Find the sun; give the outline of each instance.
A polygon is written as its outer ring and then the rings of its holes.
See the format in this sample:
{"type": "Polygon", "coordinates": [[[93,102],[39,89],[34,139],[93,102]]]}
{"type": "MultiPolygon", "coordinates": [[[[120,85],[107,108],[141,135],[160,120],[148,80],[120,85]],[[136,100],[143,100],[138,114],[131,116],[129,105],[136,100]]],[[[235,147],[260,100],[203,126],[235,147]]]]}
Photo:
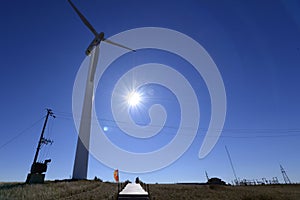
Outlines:
{"type": "Polygon", "coordinates": [[[138,92],[134,91],[130,93],[129,94],[127,97],[127,99],[128,105],[132,106],[136,106],[140,103],[141,99],[141,96],[138,92]]]}

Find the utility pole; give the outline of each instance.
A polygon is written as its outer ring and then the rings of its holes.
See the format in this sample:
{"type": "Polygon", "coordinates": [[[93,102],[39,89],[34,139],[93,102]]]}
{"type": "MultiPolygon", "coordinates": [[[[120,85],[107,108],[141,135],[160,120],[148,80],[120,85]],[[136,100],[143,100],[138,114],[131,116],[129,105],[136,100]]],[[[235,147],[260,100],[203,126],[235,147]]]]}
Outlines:
{"type": "Polygon", "coordinates": [[[207,182],[209,182],[209,177],[207,171],[205,171],[206,179],[207,177],[207,182]]]}
{"type": "Polygon", "coordinates": [[[48,120],[49,116],[55,117],[51,109],[47,109],[47,113],[42,130],[39,140],[38,144],[34,158],[33,163],[32,163],[30,172],[27,176],[26,183],[42,183],[44,182],[45,174],[42,174],[47,171],[47,165],[50,161],[51,163],[51,159],[48,159],[43,162],[37,162],[38,157],[40,149],[41,149],[42,145],[43,144],[47,145],[48,143],[52,144],[53,142],[52,140],[44,138],[44,134],[45,130],[48,120]]]}
{"type": "Polygon", "coordinates": [[[234,169],[231,157],[227,148],[227,146],[225,146],[226,151],[231,165],[235,179],[235,182],[238,183],[239,183],[239,182],[236,175],[235,169],[234,169]]]}
{"type": "Polygon", "coordinates": [[[282,171],[283,178],[285,182],[285,184],[291,184],[291,182],[284,169],[282,166],[283,165],[280,165],[281,173],[282,171]]]}
{"type": "Polygon", "coordinates": [[[47,109],[47,113],[44,123],[40,137],[36,151],[34,158],[33,164],[34,163],[38,162],[37,161],[38,155],[41,148],[42,143],[43,144],[46,144],[51,143],[51,145],[53,141],[44,138],[44,133],[47,123],[49,116],[53,116],[51,117],[55,118],[54,114],[51,109],[47,109]]]}

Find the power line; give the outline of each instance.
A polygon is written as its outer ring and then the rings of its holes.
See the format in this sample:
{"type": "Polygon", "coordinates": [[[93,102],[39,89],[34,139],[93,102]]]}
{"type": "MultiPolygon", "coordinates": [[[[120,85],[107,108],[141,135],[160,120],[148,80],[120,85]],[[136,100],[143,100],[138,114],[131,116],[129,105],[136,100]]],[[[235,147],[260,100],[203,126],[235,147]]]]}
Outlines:
{"type": "Polygon", "coordinates": [[[27,131],[34,127],[36,125],[43,119],[45,118],[45,116],[41,118],[34,123],[30,126],[26,128],[16,135],[6,142],[0,146],[0,149],[4,148],[4,147],[12,142],[22,135],[27,131]]]}
{"type": "MultiPolygon", "coordinates": [[[[261,129],[233,128],[225,128],[221,130],[219,129],[215,129],[212,131],[216,132],[220,132],[224,133],[220,136],[211,135],[208,137],[219,137],[223,138],[242,139],[268,138],[296,137],[300,135],[300,129],[292,128],[294,129],[275,129],[269,128],[261,129]],[[239,135],[227,135],[229,134],[241,134],[239,135]]],[[[114,123],[108,126],[118,128],[117,123],[127,124],[130,125],[130,123],[123,121],[117,121],[112,119],[98,118],[97,119],[93,119],[103,122],[109,122],[114,123]]],[[[60,112],[58,112],[58,118],[63,119],[69,120],[73,120],[73,118],[72,113],[60,112]],[[59,114],[61,113],[62,115],[59,114]]],[[[178,130],[178,126],[166,126],[152,125],[148,125],[146,126],[157,127],[161,127],[161,128],[178,130]]],[[[205,133],[209,130],[204,128],[199,127],[198,131],[205,133]]],[[[183,130],[187,130],[196,129],[191,127],[182,127],[179,129],[183,130]]],[[[173,132],[169,134],[174,134],[173,132]]]]}

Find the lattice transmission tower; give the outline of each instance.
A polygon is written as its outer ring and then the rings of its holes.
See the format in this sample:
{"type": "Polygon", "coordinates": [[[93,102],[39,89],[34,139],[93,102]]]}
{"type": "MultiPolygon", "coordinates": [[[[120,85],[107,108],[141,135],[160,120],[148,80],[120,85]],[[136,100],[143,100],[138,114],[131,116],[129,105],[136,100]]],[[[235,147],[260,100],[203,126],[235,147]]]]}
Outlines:
{"type": "Polygon", "coordinates": [[[283,176],[283,178],[285,182],[285,184],[291,184],[291,182],[284,169],[281,164],[280,166],[281,172],[283,176]]]}

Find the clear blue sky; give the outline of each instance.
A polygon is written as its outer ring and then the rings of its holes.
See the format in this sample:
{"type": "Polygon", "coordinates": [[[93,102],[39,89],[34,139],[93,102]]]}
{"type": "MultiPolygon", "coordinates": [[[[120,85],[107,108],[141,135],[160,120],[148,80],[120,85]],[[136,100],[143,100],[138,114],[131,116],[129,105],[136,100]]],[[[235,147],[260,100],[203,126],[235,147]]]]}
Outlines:
{"type": "MultiPolygon", "coordinates": [[[[99,32],[104,31],[107,37],[132,28],[152,26],[174,29],[191,37],[202,45],[208,52],[216,63],[224,81],[227,97],[227,116],[221,137],[212,152],[202,160],[198,159],[198,152],[203,139],[201,130],[188,151],[177,161],[167,168],[146,174],[129,174],[120,172],[120,180],[133,179],[137,176],[147,182],[205,182],[205,171],[212,177],[219,177],[230,183],[234,178],[224,146],[228,146],[237,174],[240,178],[254,179],[278,177],[283,183],[279,165],[283,165],[290,179],[294,182],[300,182],[300,161],[299,157],[300,147],[300,78],[300,2],[292,0],[286,1],[265,0],[261,1],[142,1],[84,1],[74,0],[74,2],[99,32]]],[[[94,37],[82,23],[66,1],[21,1],[17,1],[1,1],[0,6],[1,25],[0,50],[1,61],[0,72],[0,89],[1,93],[0,104],[0,181],[24,181],[30,168],[43,122],[42,118],[46,113],[45,108],[52,108],[58,118],[50,120],[46,135],[54,139],[54,145],[41,151],[41,158],[51,157],[46,179],[60,179],[69,178],[72,173],[77,136],[72,116],[72,90],[76,74],[85,56],[84,51],[94,37]],[[33,127],[9,143],[7,142],[38,121],[33,127]]],[[[113,181],[113,170],[90,157],[88,178],[97,176],[104,180],[113,181]]],[[[206,130],[210,112],[205,109],[199,126],[206,130]]],[[[152,61],[142,53],[135,56],[136,63],[146,63],[152,61]]],[[[202,92],[196,94],[205,102],[210,100],[204,84],[202,92]]],[[[174,60],[166,55],[164,62],[168,64],[174,64],[174,60]]],[[[123,147],[134,151],[128,141],[124,140],[123,147]]],[[[112,66],[113,73],[122,73],[122,69],[112,66]]],[[[178,120],[172,118],[172,127],[177,127],[178,120]]],[[[99,101],[98,109],[105,105],[105,101],[99,101]]],[[[104,119],[111,120],[108,113],[103,113],[104,119]]],[[[155,62],[160,60],[150,53],[155,62]]],[[[134,149],[139,152],[147,149],[134,149]]]]}

